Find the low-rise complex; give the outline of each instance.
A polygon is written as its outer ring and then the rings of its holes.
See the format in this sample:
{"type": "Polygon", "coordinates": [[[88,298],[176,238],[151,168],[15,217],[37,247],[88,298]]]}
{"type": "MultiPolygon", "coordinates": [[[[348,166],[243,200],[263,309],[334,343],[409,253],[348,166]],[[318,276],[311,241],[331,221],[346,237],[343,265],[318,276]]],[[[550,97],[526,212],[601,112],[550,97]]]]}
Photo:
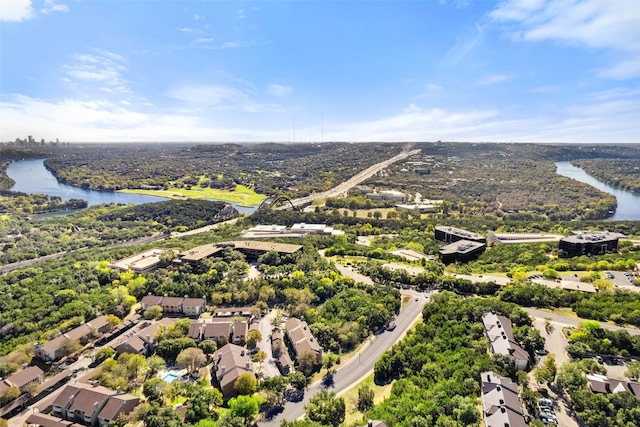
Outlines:
{"type": "Polygon", "coordinates": [[[573,231],[571,235],[560,239],[559,244],[560,255],[566,257],[571,257],[583,255],[599,255],[612,252],[617,252],[619,239],[625,237],[623,234],[614,232],[604,231],[573,231]]]}
{"type": "Polygon", "coordinates": [[[434,239],[446,243],[451,243],[463,240],[471,241],[486,244],[486,239],[483,235],[458,228],[454,227],[446,226],[436,226],[434,232],[434,239]]]}
{"type": "Polygon", "coordinates": [[[108,317],[104,314],[65,333],[60,335],[44,344],[35,346],[35,356],[44,361],[56,361],[66,355],[69,344],[76,341],[84,345],[93,338],[97,338],[102,334],[109,330],[108,317]]]}
{"type": "Polygon", "coordinates": [[[529,354],[515,341],[512,330],[512,323],[507,317],[494,314],[495,313],[487,313],[483,315],[482,319],[486,335],[489,342],[490,349],[492,354],[501,354],[512,357],[514,360],[516,370],[525,370],[529,362],[529,354]]]}
{"type": "Polygon", "coordinates": [[[318,364],[321,360],[322,350],[319,344],[311,332],[307,324],[303,321],[299,319],[291,317],[286,321],[285,328],[285,334],[292,347],[294,358],[298,361],[302,355],[307,352],[313,353],[317,359],[318,364]]]}
{"type": "Polygon", "coordinates": [[[603,375],[597,374],[587,374],[586,377],[589,387],[592,392],[605,394],[627,392],[637,399],[640,399],[640,383],[609,378],[603,375]]]}
{"type": "Polygon", "coordinates": [[[126,271],[131,270],[137,273],[141,273],[150,272],[158,268],[161,263],[161,256],[171,249],[163,249],[156,248],[119,260],[113,262],[108,265],[110,268],[122,271],[126,271]]]}
{"type": "Polygon", "coordinates": [[[176,297],[149,295],[147,295],[141,299],[141,303],[142,309],[145,310],[152,306],[161,306],[164,315],[185,315],[191,317],[197,317],[205,311],[206,305],[206,299],[204,298],[176,297]]]}
{"type": "Polygon", "coordinates": [[[213,354],[214,364],[214,372],[222,393],[225,400],[234,397],[238,394],[235,388],[235,382],[242,374],[247,373],[253,375],[253,371],[251,365],[251,360],[246,349],[240,346],[233,344],[226,344],[213,354]]]}
{"type": "Polygon", "coordinates": [[[444,264],[448,264],[456,262],[467,262],[478,258],[486,249],[486,244],[473,241],[463,240],[459,240],[444,246],[439,249],[439,258],[444,264]]]}
{"type": "Polygon", "coordinates": [[[132,395],[126,394],[100,386],[77,383],[72,385],[67,385],[58,395],[52,403],[53,415],[58,418],[71,421],[88,426],[99,427],[105,426],[122,415],[128,415],[139,403],[139,398],[132,395]]]}
{"type": "Polygon", "coordinates": [[[507,377],[503,377],[498,375],[492,371],[481,373],[481,395],[484,425],[488,427],[526,427],[528,424],[523,417],[522,403],[519,396],[517,384],[507,377]]]}

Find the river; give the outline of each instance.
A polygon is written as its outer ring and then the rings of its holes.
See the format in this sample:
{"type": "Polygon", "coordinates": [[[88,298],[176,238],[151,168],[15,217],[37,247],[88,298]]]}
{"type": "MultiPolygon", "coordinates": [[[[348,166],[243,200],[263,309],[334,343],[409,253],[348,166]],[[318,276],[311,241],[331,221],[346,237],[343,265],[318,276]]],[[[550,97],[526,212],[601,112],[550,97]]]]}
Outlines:
{"type": "MultiPolygon", "coordinates": [[[[16,182],[10,190],[33,194],[46,194],[50,196],[59,196],[64,201],[71,199],[79,199],[86,200],[90,206],[104,204],[140,204],[157,202],[169,199],[161,197],[115,192],[103,192],[84,189],[60,183],[51,172],[45,168],[43,159],[24,160],[11,163],[7,169],[7,175],[16,182]]],[[[256,210],[258,206],[244,207],[231,203],[240,213],[251,214],[256,210]]]]}
{"type": "Polygon", "coordinates": [[[591,176],[581,169],[572,165],[570,161],[564,161],[560,162],[555,162],[557,174],[588,184],[600,190],[611,194],[615,196],[617,200],[617,208],[615,214],[608,219],[613,220],[640,220],[640,196],[632,193],[628,191],[613,187],[591,176]]]}

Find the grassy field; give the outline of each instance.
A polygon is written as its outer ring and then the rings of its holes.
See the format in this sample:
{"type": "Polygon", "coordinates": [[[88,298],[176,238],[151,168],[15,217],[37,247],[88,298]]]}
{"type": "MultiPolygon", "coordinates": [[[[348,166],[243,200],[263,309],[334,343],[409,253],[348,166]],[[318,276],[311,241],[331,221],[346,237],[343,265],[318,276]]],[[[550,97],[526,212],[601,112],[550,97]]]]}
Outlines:
{"type": "Polygon", "coordinates": [[[121,192],[133,194],[138,194],[156,196],[177,199],[185,199],[189,198],[200,199],[214,199],[227,201],[235,203],[241,206],[254,206],[259,204],[267,197],[266,195],[258,194],[252,189],[242,185],[237,185],[234,191],[221,190],[205,187],[194,186],[190,189],[178,188],[171,188],[167,190],[154,190],[132,189],[121,190],[121,192]]]}
{"type": "Polygon", "coordinates": [[[358,395],[358,390],[361,386],[366,385],[370,387],[374,392],[374,403],[377,404],[381,402],[389,396],[391,392],[393,382],[383,386],[377,386],[374,382],[374,376],[373,373],[359,383],[352,387],[342,394],[345,401],[346,412],[344,425],[349,425],[361,420],[364,414],[357,409],[358,395]]]}

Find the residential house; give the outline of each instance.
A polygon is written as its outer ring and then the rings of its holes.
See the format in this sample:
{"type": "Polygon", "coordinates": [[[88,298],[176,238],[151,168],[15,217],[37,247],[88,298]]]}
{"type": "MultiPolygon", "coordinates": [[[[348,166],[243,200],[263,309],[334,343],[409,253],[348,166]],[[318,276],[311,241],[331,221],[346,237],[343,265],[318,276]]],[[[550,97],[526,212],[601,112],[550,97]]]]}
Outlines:
{"type": "Polygon", "coordinates": [[[57,361],[65,355],[65,348],[70,342],[77,341],[84,345],[93,338],[95,338],[109,330],[108,316],[104,315],[98,317],[75,328],[63,334],[62,334],[42,345],[38,345],[35,350],[35,356],[44,361],[57,361]]]}
{"type": "Polygon", "coordinates": [[[271,337],[271,341],[272,353],[274,356],[276,364],[282,376],[287,376],[292,370],[294,365],[290,357],[283,340],[284,336],[282,332],[279,328],[275,328],[272,332],[271,337]]]}
{"type": "Polygon", "coordinates": [[[130,413],[139,403],[139,398],[100,386],[96,383],[92,385],[78,383],[66,386],[52,402],[52,409],[54,416],[86,425],[97,427],[106,425],[120,416],[130,413]]]}
{"type": "Polygon", "coordinates": [[[487,427],[528,427],[523,415],[522,404],[518,392],[517,384],[507,377],[502,377],[491,371],[481,373],[481,395],[484,425],[487,427]]]}
{"type": "Polygon", "coordinates": [[[33,413],[26,419],[26,423],[27,427],[72,427],[74,423],[73,421],[63,420],[57,417],[51,416],[47,414],[41,413],[33,413]]]}
{"type": "Polygon", "coordinates": [[[240,345],[244,345],[246,343],[248,331],[248,325],[246,321],[235,321],[233,324],[232,336],[232,340],[234,344],[240,345]]]}
{"type": "Polygon", "coordinates": [[[171,297],[165,296],[162,300],[161,305],[164,315],[179,314],[183,314],[183,308],[182,304],[184,299],[183,297],[171,297]]]}
{"type": "Polygon", "coordinates": [[[233,324],[230,320],[229,322],[214,322],[205,324],[203,330],[202,337],[203,341],[205,339],[213,340],[223,345],[230,342],[231,337],[233,328],[233,324]]]}
{"type": "Polygon", "coordinates": [[[142,310],[146,310],[152,306],[161,306],[163,296],[158,296],[150,294],[145,296],[144,296],[141,301],[142,310]]]}
{"type": "Polygon", "coordinates": [[[225,400],[235,397],[237,393],[234,386],[235,382],[242,374],[247,373],[254,374],[251,365],[251,360],[248,353],[245,348],[229,343],[217,350],[213,355],[215,376],[217,380],[225,400]]]}
{"type": "Polygon", "coordinates": [[[294,357],[297,361],[304,352],[311,352],[315,354],[317,358],[317,363],[321,363],[322,350],[316,339],[315,339],[306,323],[299,319],[291,317],[287,321],[285,325],[285,334],[291,345],[294,353],[294,357]]]}
{"type": "Polygon", "coordinates": [[[212,321],[212,319],[201,319],[192,321],[189,328],[188,336],[198,342],[205,340],[213,340],[219,343],[220,347],[230,341],[234,322],[232,320],[224,321],[212,321]]]}
{"type": "Polygon", "coordinates": [[[43,372],[38,366],[30,366],[11,375],[2,381],[0,378],[0,396],[5,389],[13,387],[18,388],[23,394],[27,389],[30,383],[37,383],[39,384],[43,382],[43,372]]]}
{"type": "Polygon", "coordinates": [[[606,377],[606,376],[598,374],[587,374],[586,376],[589,387],[593,393],[598,393],[607,394],[624,392],[628,392],[637,399],[640,399],[640,383],[629,381],[624,381],[606,377]]]}
{"type": "Polygon", "coordinates": [[[182,313],[187,316],[192,317],[198,317],[205,311],[206,303],[206,299],[202,298],[190,298],[185,296],[182,302],[182,313]]]}
{"type": "Polygon", "coordinates": [[[492,354],[497,353],[512,357],[515,363],[515,368],[519,370],[525,370],[529,362],[529,354],[514,340],[512,329],[512,323],[508,318],[491,313],[485,313],[482,318],[486,334],[492,354]]]}
{"type": "Polygon", "coordinates": [[[159,321],[152,323],[148,321],[142,322],[135,328],[114,341],[110,344],[117,354],[128,353],[141,354],[147,357],[153,354],[155,350],[155,344],[157,336],[162,330],[168,328],[175,323],[175,319],[168,318],[164,318],[159,321]]]}

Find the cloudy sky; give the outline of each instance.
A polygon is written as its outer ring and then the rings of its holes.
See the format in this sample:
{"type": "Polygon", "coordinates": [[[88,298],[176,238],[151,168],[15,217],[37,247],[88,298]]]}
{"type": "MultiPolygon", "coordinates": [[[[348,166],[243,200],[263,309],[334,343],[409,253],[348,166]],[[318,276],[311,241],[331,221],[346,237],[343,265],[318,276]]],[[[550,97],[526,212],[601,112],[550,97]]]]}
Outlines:
{"type": "Polygon", "coordinates": [[[637,0],[530,0],[514,2],[466,1],[259,1],[0,0],[0,142],[32,135],[38,139],[78,142],[183,141],[203,142],[240,141],[508,141],[598,143],[640,142],[640,8],[637,0]]]}

